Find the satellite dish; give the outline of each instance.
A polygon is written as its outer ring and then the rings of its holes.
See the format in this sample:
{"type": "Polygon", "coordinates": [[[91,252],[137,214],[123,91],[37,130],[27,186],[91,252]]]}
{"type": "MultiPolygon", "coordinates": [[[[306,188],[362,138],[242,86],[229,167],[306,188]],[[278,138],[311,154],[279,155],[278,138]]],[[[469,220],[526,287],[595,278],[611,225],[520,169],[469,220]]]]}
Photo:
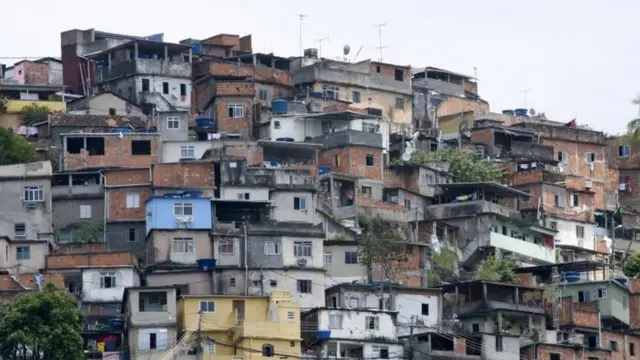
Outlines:
{"type": "Polygon", "coordinates": [[[348,45],[344,45],[343,50],[344,55],[348,55],[350,52],[350,46],[348,45]]]}
{"type": "Polygon", "coordinates": [[[530,110],[529,108],[529,115],[531,116],[535,116],[536,114],[536,113],[535,109],[531,108],[530,110]]]}

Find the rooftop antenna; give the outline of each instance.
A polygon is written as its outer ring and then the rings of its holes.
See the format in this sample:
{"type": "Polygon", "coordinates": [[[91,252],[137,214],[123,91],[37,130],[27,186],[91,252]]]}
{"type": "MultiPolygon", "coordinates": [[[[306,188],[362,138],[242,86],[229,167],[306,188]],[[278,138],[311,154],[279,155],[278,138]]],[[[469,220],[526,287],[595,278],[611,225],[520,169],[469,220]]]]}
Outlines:
{"type": "Polygon", "coordinates": [[[329,41],[330,40],[329,35],[327,37],[316,40],[316,41],[318,44],[318,58],[321,58],[322,47],[322,43],[325,41],[329,41]]]}
{"type": "Polygon", "coordinates": [[[303,25],[304,19],[308,16],[303,14],[298,14],[299,20],[299,39],[300,53],[300,57],[303,57],[303,25]]]}
{"type": "Polygon", "coordinates": [[[383,61],[383,49],[387,47],[382,45],[382,28],[385,27],[386,27],[386,22],[384,23],[375,25],[378,29],[379,43],[379,47],[375,48],[379,50],[380,58],[379,56],[379,61],[383,61]]]}
{"type": "Polygon", "coordinates": [[[524,106],[522,107],[526,108],[527,106],[527,93],[531,90],[529,89],[525,89],[527,90],[522,90],[521,93],[523,94],[524,100],[524,106]]]}

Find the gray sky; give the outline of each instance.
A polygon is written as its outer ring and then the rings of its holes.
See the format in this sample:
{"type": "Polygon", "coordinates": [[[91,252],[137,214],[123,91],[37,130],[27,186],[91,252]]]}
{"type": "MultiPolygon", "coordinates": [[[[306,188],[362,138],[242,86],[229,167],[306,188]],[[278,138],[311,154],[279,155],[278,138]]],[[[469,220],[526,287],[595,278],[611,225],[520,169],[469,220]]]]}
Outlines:
{"type": "MultiPolygon", "coordinates": [[[[592,0],[483,0],[423,0],[365,1],[361,0],[287,1],[228,1],[182,0],[178,1],[118,0],[97,3],[75,0],[64,0],[53,3],[42,0],[12,3],[10,14],[4,14],[0,23],[0,57],[60,56],[60,32],[74,28],[90,28],[141,36],[164,32],[166,41],[176,42],[185,38],[205,38],[219,33],[252,34],[254,51],[275,53],[284,56],[299,55],[299,13],[308,15],[303,24],[303,47],[317,47],[316,40],[329,36],[331,40],[322,44],[322,56],[332,58],[341,56],[343,44],[350,44],[353,56],[362,45],[358,60],[378,57],[378,33],[375,24],[388,23],[383,30],[384,61],[415,66],[431,65],[471,75],[477,67],[480,95],[491,103],[492,112],[522,107],[524,100],[522,90],[530,89],[527,95],[527,107],[546,112],[548,119],[567,122],[576,117],[579,124],[586,124],[609,133],[620,132],[639,112],[629,102],[640,90],[640,52],[637,48],[640,30],[636,24],[640,10],[640,2],[631,0],[596,1],[592,0]]],[[[17,60],[0,59],[4,63],[9,64],[17,60]]]]}

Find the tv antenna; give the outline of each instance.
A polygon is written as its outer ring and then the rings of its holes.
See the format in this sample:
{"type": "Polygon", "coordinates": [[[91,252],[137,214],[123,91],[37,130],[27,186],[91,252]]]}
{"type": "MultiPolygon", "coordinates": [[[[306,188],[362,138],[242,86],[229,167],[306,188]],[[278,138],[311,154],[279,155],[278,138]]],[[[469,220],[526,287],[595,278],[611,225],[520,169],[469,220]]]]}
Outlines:
{"type": "Polygon", "coordinates": [[[300,57],[304,56],[303,55],[303,25],[304,19],[308,16],[304,14],[298,14],[299,20],[299,41],[300,53],[300,57]]]}
{"type": "Polygon", "coordinates": [[[527,90],[522,90],[521,93],[523,94],[524,100],[524,108],[528,107],[527,106],[527,93],[531,90],[529,89],[525,89],[527,90]]]}
{"type": "Polygon", "coordinates": [[[316,40],[316,43],[318,43],[318,57],[320,60],[321,56],[322,48],[322,43],[325,41],[329,41],[330,39],[329,34],[327,37],[316,40]]]}
{"type": "Polygon", "coordinates": [[[383,59],[383,49],[387,47],[382,45],[382,28],[385,27],[386,27],[386,22],[384,23],[375,25],[378,29],[379,42],[379,46],[375,49],[378,49],[380,54],[379,61],[382,61],[383,59]]]}

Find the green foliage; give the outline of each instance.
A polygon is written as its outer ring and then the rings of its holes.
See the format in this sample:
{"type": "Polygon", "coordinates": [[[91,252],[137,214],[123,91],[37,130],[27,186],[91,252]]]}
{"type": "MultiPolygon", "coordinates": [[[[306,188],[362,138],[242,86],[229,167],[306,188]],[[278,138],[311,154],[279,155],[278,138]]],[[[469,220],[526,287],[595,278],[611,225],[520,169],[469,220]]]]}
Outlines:
{"type": "Polygon", "coordinates": [[[59,171],[61,170],[60,165],[60,153],[59,149],[55,148],[49,148],[46,154],[46,160],[49,160],[51,163],[53,171],[59,171]]]}
{"type": "MultiPolygon", "coordinates": [[[[104,227],[102,223],[84,223],[76,228],[68,229],[72,243],[91,243],[102,242],[103,239],[104,227]]],[[[56,229],[54,232],[55,237],[59,243],[60,241],[60,229],[56,229]]]]}
{"type": "Polygon", "coordinates": [[[23,115],[23,125],[32,125],[46,120],[50,112],[49,109],[43,106],[39,106],[34,103],[34,104],[23,107],[22,111],[23,115]]]}
{"type": "Polygon", "coordinates": [[[626,260],[623,265],[623,271],[626,276],[630,278],[640,278],[640,252],[635,252],[628,256],[626,260]]]}
{"type": "Polygon", "coordinates": [[[455,250],[448,246],[441,246],[440,253],[432,253],[432,265],[431,270],[427,275],[428,286],[436,286],[441,284],[444,282],[452,282],[456,281],[457,273],[458,273],[459,259],[455,250]]]}
{"type": "Polygon", "coordinates": [[[358,257],[361,264],[370,267],[374,265],[380,266],[386,280],[392,280],[395,274],[403,271],[398,265],[398,263],[407,261],[412,249],[410,245],[410,237],[403,227],[383,219],[378,215],[374,217],[360,214],[358,218],[360,227],[362,231],[358,257]]]}
{"type": "Polygon", "coordinates": [[[65,291],[56,289],[52,284],[48,284],[43,291],[33,291],[19,295],[10,303],[0,304],[0,359],[9,360],[79,360],[84,359],[82,331],[82,318],[75,299],[65,291]]]}
{"type": "Polygon", "coordinates": [[[348,240],[346,235],[342,233],[337,233],[336,235],[335,233],[331,239],[333,241],[346,241],[348,240]]]}
{"type": "Polygon", "coordinates": [[[512,261],[504,259],[497,259],[494,255],[490,254],[485,260],[483,260],[477,270],[476,280],[480,280],[507,283],[516,283],[516,276],[514,272],[515,265],[512,261]]]}
{"type": "Polygon", "coordinates": [[[35,148],[22,136],[14,134],[10,129],[2,128],[0,126],[0,165],[9,165],[21,163],[25,163],[37,161],[37,153],[35,148]]]}
{"type": "Polygon", "coordinates": [[[433,164],[448,164],[450,172],[456,182],[500,182],[504,174],[503,169],[483,158],[477,158],[475,154],[455,148],[447,148],[429,152],[423,151],[418,151],[414,152],[410,160],[406,162],[395,160],[394,163],[399,165],[408,164],[416,164],[420,165],[433,164]]]}

